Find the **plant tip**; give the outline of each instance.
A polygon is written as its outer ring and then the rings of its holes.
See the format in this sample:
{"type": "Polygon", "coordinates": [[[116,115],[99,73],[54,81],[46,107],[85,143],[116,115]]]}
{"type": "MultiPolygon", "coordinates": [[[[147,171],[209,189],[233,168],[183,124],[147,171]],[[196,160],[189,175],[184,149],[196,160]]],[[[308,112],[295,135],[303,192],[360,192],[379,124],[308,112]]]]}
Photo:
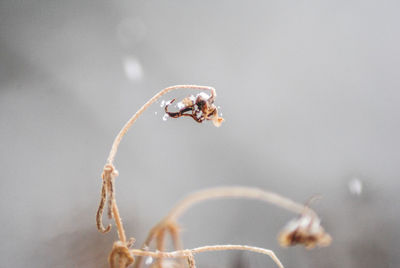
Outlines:
{"type": "Polygon", "coordinates": [[[203,92],[196,95],[196,97],[192,96],[187,97],[180,101],[177,106],[180,109],[176,112],[170,112],[168,109],[169,105],[173,103],[176,100],[174,99],[169,103],[165,107],[165,114],[173,118],[178,118],[184,116],[192,117],[196,122],[201,123],[205,120],[210,120],[213,122],[214,126],[218,127],[223,123],[224,119],[218,115],[218,108],[214,104],[215,96],[214,94],[210,96],[203,92]]]}
{"type": "Polygon", "coordinates": [[[324,228],[320,225],[320,220],[317,216],[313,216],[306,214],[304,214],[299,217],[290,221],[283,229],[278,236],[278,241],[280,245],[284,247],[293,246],[300,244],[304,245],[307,249],[311,249],[317,246],[324,247],[329,246],[332,240],[331,236],[325,232],[324,228]]]}

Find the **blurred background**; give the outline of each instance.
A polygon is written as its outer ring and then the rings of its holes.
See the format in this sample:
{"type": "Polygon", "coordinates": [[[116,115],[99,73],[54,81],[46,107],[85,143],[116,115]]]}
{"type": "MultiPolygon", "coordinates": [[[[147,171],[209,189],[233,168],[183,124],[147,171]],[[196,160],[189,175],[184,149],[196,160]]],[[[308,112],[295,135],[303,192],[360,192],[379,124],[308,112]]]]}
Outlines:
{"type": "MultiPolygon", "coordinates": [[[[277,192],[302,203],[317,193],[324,197],[313,205],[334,241],[330,247],[310,251],[300,247],[281,249],[276,241],[276,235],[284,224],[296,215],[256,201],[242,200],[223,200],[199,204],[181,218],[185,248],[226,243],[251,245],[273,249],[286,267],[400,267],[399,171],[400,149],[400,83],[399,76],[400,54],[399,1],[360,0],[356,1],[154,1],[150,0],[94,1],[2,0],[0,4],[0,155],[2,173],[0,183],[2,226],[0,230],[0,258],[4,267],[107,267],[107,255],[117,237],[114,229],[105,236],[96,231],[95,219],[101,184],[100,175],[115,135],[132,114],[147,100],[164,87],[177,84],[196,84],[214,86],[218,94],[216,102],[226,120],[222,127],[216,128],[209,122],[199,125],[189,118],[163,120],[161,101],[197,92],[182,91],[169,94],[154,105],[139,119],[122,142],[115,164],[120,173],[116,181],[116,195],[128,236],[135,236],[138,248],[151,227],[167,213],[170,208],[190,192],[214,186],[239,185],[259,187],[277,192]]],[[[226,252],[201,254],[196,257],[198,267],[277,267],[268,257],[247,253],[226,252]]]]}

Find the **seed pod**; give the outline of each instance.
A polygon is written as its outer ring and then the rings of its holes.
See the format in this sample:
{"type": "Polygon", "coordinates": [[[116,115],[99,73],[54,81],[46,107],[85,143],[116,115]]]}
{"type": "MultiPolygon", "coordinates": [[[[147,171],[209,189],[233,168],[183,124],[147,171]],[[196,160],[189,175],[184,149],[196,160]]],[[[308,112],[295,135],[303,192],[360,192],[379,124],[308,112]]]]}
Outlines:
{"type": "Polygon", "coordinates": [[[284,247],[293,246],[299,244],[304,245],[307,249],[311,249],[317,246],[323,247],[327,246],[331,243],[332,239],[330,235],[326,233],[324,229],[320,224],[320,219],[315,216],[311,216],[307,214],[304,214],[299,217],[295,219],[290,221],[283,229],[278,236],[278,241],[280,245],[284,247]]]}

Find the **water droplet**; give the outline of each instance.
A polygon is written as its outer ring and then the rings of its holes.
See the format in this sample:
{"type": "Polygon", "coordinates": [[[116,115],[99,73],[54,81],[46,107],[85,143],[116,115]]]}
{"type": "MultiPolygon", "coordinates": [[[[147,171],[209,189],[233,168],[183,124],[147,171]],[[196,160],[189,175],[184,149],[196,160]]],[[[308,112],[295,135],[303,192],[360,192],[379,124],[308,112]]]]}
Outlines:
{"type": "Polygon", "coordinates": [[[158,113],[156,110],[154,114],[157,115],[158,113]]]}
{"type": "Polygon", "coordinates": [[[358,178],[356,177],[352,179],[348,182],[348,187],[351,194],[359,196],[360,195],[361,195],[363,189],[363,185],[361,180],[358,178]]]}
{"type": "Polygon", "coordinates": [[[161,119],[164,121],[168,121],[166,120],[170,117],[169,116],[168,114],[164,114],[163,118],[161,119]]]}
{"type": "Polygon", "coordinates": [[[161,105],[160,103],[160,107],[164,107],[165,103],[165,100],[162,100],[161,105]]]}

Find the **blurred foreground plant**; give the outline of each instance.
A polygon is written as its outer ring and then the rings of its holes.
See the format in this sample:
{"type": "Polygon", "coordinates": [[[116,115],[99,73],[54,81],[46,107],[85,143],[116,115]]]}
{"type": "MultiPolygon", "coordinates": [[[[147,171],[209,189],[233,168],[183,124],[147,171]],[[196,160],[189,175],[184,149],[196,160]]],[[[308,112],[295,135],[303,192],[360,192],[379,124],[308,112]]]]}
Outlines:
{"type": "Polygon", "coordinates": [[[181,89],[208,90],[211,96],[202,92],[194,96],[189,96],[178,103],[179,111],[175,112],[169,112],[168,107],[175,99],[165,106],[165,111],[167,115],[174,118],[185,117],[190,117],[200,124],[206,120],[212,121],[215,126],[219,127],[224,120],[218,113],[218,109],[214,104],[216,93],[214,88],[205,86],[187,85],[179,85],[166,88],[155,95],[136,112],[123,127],[115,139],[102,173],[102,183],[101,198],[96,217],[97,229],[104,234],[111,230],[111,223],[107,227],[103,227],[102,218],[103,212],[106,202],[108,219],[114,219],[117,230],[119,240],[114,243],[108,259],[111,268],[124,268],[133,264],[138,268],[142,266],[142,257],[146,256],[158,259],[152,266],[161,268],[165,266],[183,267],[187,266],[191,268],[195,267],[194,254],[209,251],[238,250],[254,252],[269,255],[279,268],[284,268],[272,250],[243,245],[219,245],[205,246],[192,249],[183,249],[182,243],[180,239],[180,230],[176,219],[193,205],[202,201],[221,198],[244,198],[265,201],[299,214],[299,218],[292,221],[285,227],[279,235],[278,240],[282,246],[290,246],[303,243],[308,249],[317,246],[326,246],[330,244],[331,238],[320,225],[320,220],[316,213],[310,208],[274,193],[255,188],[245,187],[223,187],[207,189],[190,195],[184,199],[173,208],[168,215],[152,228],[141,249],[132,249],[134,238],[127,239],[115,198],[115,178],[119,175],[113,164],[120,142],[129,129],[141,114],[152,104],[165,94],[174,90],[181,89]],[[170,233],[175,251],[165,253],[165,235],[170,233]],[[179,263],[163,263],[163,258],[179,259],[179,263]],[[156,240],[156,251],[149,251],[150,242],[156,240]],[[138,256],[136,263],[133,256],[138,256]]]}

